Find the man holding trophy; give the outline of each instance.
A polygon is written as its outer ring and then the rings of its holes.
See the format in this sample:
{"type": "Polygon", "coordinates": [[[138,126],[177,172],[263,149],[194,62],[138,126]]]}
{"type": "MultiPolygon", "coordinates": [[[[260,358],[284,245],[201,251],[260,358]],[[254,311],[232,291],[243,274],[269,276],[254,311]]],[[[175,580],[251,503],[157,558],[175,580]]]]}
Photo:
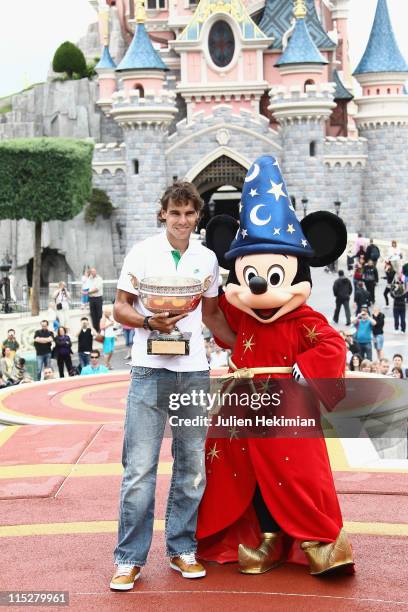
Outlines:
{"type": "MultiPolygon", "coordinates": [[[[153,534],[155,485],[160,450],[169,412],[169,393],[188,394],[198,389],[208,389],[209,381],[208,365],[201,328],[202,322],[227,345],[232,346],[236,339],[218,306],[218,264],[214,253],[190,237],[198,222],[202,201],[195,187],[188,182],[176,182],[164,192],[158,217],[165,226],[165,231],[136,244],[125,259],[119,280],[113,315],[117,321],[135,329],[132,357],[132,368],[125,424],[122,461],[124,469],[120,500],[118,543],[114,553],[116,570],[109,587],[115,590],[130,590],[140,575],[141,568],[145,565],[153,534]]],[[[195,559],[196,545],[195,533],[198,507],[205,488],[205,449],[206,425],[191,427],[183,425],[184,419],[207,414],[206,407],[192,404],[178,408],[178,426],[172,426],[172,452],[174,463],[166,513],[166,545],[171,567],[187,578],[205,577],[205,568],[195,559]]]]}

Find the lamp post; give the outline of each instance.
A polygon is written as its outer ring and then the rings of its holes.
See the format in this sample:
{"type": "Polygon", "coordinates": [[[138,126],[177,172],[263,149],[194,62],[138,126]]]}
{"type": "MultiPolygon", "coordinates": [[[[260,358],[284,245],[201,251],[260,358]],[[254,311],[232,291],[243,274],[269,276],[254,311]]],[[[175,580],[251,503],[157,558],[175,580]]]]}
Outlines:
{"type": "Polygon", "coordinates": [[[308,203],[308,199],[304,196],[301,200],[302,205],[303,209],[303,218],[305,218],[307,213],[308,203]]]}
{"type": "MultiPolygon", "coordinates": [[[[338,218],[340,216],[341,202],[338,198],[334,201],[334,203],[335,211],[338,218]]],[[[338,268],[338,260],[336,260],[336,261],[329,265],[329,269],[334,272],[337,272],[338,268]]]]}

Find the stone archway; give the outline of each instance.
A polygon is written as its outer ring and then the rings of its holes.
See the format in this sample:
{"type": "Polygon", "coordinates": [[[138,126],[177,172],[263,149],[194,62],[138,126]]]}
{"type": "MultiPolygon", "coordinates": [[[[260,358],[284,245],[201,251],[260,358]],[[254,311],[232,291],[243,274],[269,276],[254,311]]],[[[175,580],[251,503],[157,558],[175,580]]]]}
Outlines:
{"type": "Polygon", "coordinates": [[[205,203],[198,229],[205,228],[210,219],[216,215],[226,213],[238,218],[239,214],[238,209],[241,193],[242,186],[246,175],[247,169],[233,159],[225,155],[221,155],[200,172],[193,180],[194,183],[205,203]],[[221,188],[226,189],[222,193],[218,191],[221,188]]]}

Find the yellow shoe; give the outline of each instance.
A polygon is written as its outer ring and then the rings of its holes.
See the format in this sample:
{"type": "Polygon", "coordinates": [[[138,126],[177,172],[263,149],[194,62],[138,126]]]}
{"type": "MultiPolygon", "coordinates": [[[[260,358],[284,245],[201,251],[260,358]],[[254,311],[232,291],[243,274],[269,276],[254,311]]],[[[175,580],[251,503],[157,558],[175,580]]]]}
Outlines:
{"type": "Polygon", "coordinates": [[[132,589],[135,581],[139,579],[140,575],[140,567],[135,566],[126,564],[119,564],[112,579],[110,583],[110,589],[114,590],[123,591],[132,589]]]}
{"type": "Polygon", "coordinates": [[[197,561],[194,553],[185,553],[175,557],[171,558],[170,563],[170,567],[175,570],[181,573],[184,578],[198,578],[206,576],[206,571],[204,567],[197,561]]]}
{"type": "Polygon", "coordinates": [[[238,560],[240,572],[246,574],[259,574],[264,573],[280,565],[286,560],[287,550],[285,543],[285,533],[281,531],[279,532],[262,534],[262,542],[256,549],[240,544],[238,548],[238,560]]]}
{"type": "Polygon", "coordinates": [[[345,531],[341,529],[335,542],[327,543],[312,541],[303,542],[301,546],[304,551],[309,562],[311,575],[322,575],[335,572],[344,573],[354,573],[354,563],[352,555],[352,549],[345,531]]]}

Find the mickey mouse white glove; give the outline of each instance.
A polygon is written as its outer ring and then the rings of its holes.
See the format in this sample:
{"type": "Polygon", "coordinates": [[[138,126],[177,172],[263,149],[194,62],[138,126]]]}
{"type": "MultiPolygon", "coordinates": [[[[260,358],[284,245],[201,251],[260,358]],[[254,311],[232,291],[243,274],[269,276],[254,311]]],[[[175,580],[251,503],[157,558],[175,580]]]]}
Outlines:
{"type": "Polygon", "coordinates": [[[299,384],[307,386],[308,383],[300,370],[298,365],[296,362],[293,366],[292,371],[292,376],[299,384]]]}

